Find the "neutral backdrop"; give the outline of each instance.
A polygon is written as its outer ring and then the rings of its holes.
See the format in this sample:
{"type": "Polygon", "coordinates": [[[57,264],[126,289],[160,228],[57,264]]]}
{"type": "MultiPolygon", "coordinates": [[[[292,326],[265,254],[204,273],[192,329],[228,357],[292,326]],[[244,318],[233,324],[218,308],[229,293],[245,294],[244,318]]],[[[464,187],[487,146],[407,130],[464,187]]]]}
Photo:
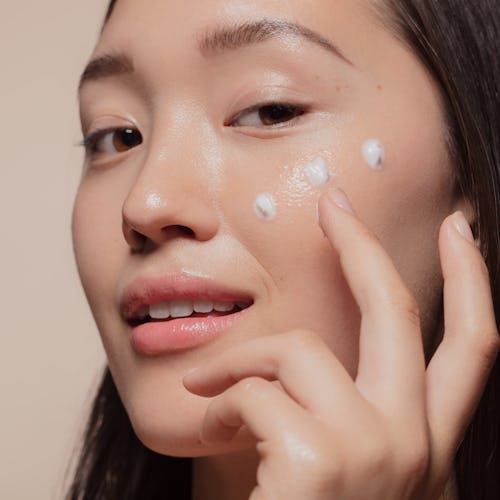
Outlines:
{"type": "Polygon", "coordinates": [[[72,201],[78,183],[83,153],[76,145],[81,138],[78,123],[76,92],[78,77],[95,43],[107,0],[0,0],[0,198],[1,257],[0,262],[0,307],[2,322],[0,342],[0,498],[5,500],[60,499],[65,474],[104,361],[101,345],[79,285],[72,254],[70,232],[72,201]]]}

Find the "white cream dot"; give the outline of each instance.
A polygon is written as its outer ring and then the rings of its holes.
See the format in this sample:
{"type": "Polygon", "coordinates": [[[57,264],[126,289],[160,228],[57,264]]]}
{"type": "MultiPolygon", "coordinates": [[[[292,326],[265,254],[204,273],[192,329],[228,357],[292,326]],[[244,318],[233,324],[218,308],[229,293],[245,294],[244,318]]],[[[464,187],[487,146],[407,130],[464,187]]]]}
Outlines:
{"type": "Polygon", "coordinates": [[[275,218],[277,212],[276,208],[276,204],[272,196],[267,193],[262,193],[264,194],[259,194],[255,200],[253,208],[256,215],[261,219],[265,221],[269,221],[275,218]]]}
{"type": "Polygon", "coordinates": [[[362,149],[363,157],[373,170],[382,170],[385,158],[385,153],[384,148],[380,141],[375,139],[368,139],[363,145],[362,149]]]}
{"type": "Polygon", "coordinates": [[[318,157],[304,167],[305,174],[310,184],[314,187],[319,187],[324,185],[328,182],[330,178],[330,174],[325,161],[322,157],[318,157]]]}

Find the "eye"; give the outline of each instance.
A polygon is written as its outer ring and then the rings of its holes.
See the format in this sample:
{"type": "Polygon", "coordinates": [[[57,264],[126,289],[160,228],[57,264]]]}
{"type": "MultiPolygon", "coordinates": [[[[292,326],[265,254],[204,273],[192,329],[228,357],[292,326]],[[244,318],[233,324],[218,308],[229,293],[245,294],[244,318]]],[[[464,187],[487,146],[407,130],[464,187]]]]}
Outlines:
{"type": "Polygon", "coordinates": [[[115,154],[125,152],[141,144],[143,140],[141,133],[136,129],[130,128],[121,128],[117,129],[110,129],[98,130],[90,134],[84,139],[83,144],[88,154],[92,155],[101,154],[115,154]]]}
{"type": "Polygon", "coordinates": [[[294,120],[306,112],[304,107],[289,104],[273,103],[272,104],[260,105],[250,108],[241,112],[234,117],[228,125],[232,126],[266,127],[273,128],[288,126],[294,120]]]}

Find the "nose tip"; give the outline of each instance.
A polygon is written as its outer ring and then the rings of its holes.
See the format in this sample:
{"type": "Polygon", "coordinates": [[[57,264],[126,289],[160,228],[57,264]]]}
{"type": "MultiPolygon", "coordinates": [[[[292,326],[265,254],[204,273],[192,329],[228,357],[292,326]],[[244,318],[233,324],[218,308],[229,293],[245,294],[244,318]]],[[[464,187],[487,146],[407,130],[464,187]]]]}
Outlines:
{"type": "Polygon", "coordinates": [[[147,193],[142,195],[132,191],[123,206],[122,213],[122,229],[125,240],[134,252],[143,252],[161,245],[167,241],[176,238],[186,238],[199,241],[207,241],[214,237],[218,230],[219,224],[217,215],[213,208],[200,197],[193,193],[170,192],[168,196],[157,193],[147,193]]]}

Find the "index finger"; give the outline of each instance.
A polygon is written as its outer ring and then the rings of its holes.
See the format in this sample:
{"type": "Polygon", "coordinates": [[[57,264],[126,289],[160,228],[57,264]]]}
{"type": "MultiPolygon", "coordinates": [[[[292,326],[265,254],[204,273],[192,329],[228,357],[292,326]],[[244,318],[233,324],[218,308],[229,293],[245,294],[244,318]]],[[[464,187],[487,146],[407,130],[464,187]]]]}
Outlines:
{"type": "Polygon", "coordinates": [[[319,204],[320,222],[324,232],[337,252],[346,280],[361,311],[360,359],[356,384],[367,399],[384,411],[404,411],[415,416],[421,414],[423,405],[425,362],[416,302],[407,288],[389,256],[375,236],[355,215],[345,194],[339,190],[333,190],[321,198],[319,204]]]}

